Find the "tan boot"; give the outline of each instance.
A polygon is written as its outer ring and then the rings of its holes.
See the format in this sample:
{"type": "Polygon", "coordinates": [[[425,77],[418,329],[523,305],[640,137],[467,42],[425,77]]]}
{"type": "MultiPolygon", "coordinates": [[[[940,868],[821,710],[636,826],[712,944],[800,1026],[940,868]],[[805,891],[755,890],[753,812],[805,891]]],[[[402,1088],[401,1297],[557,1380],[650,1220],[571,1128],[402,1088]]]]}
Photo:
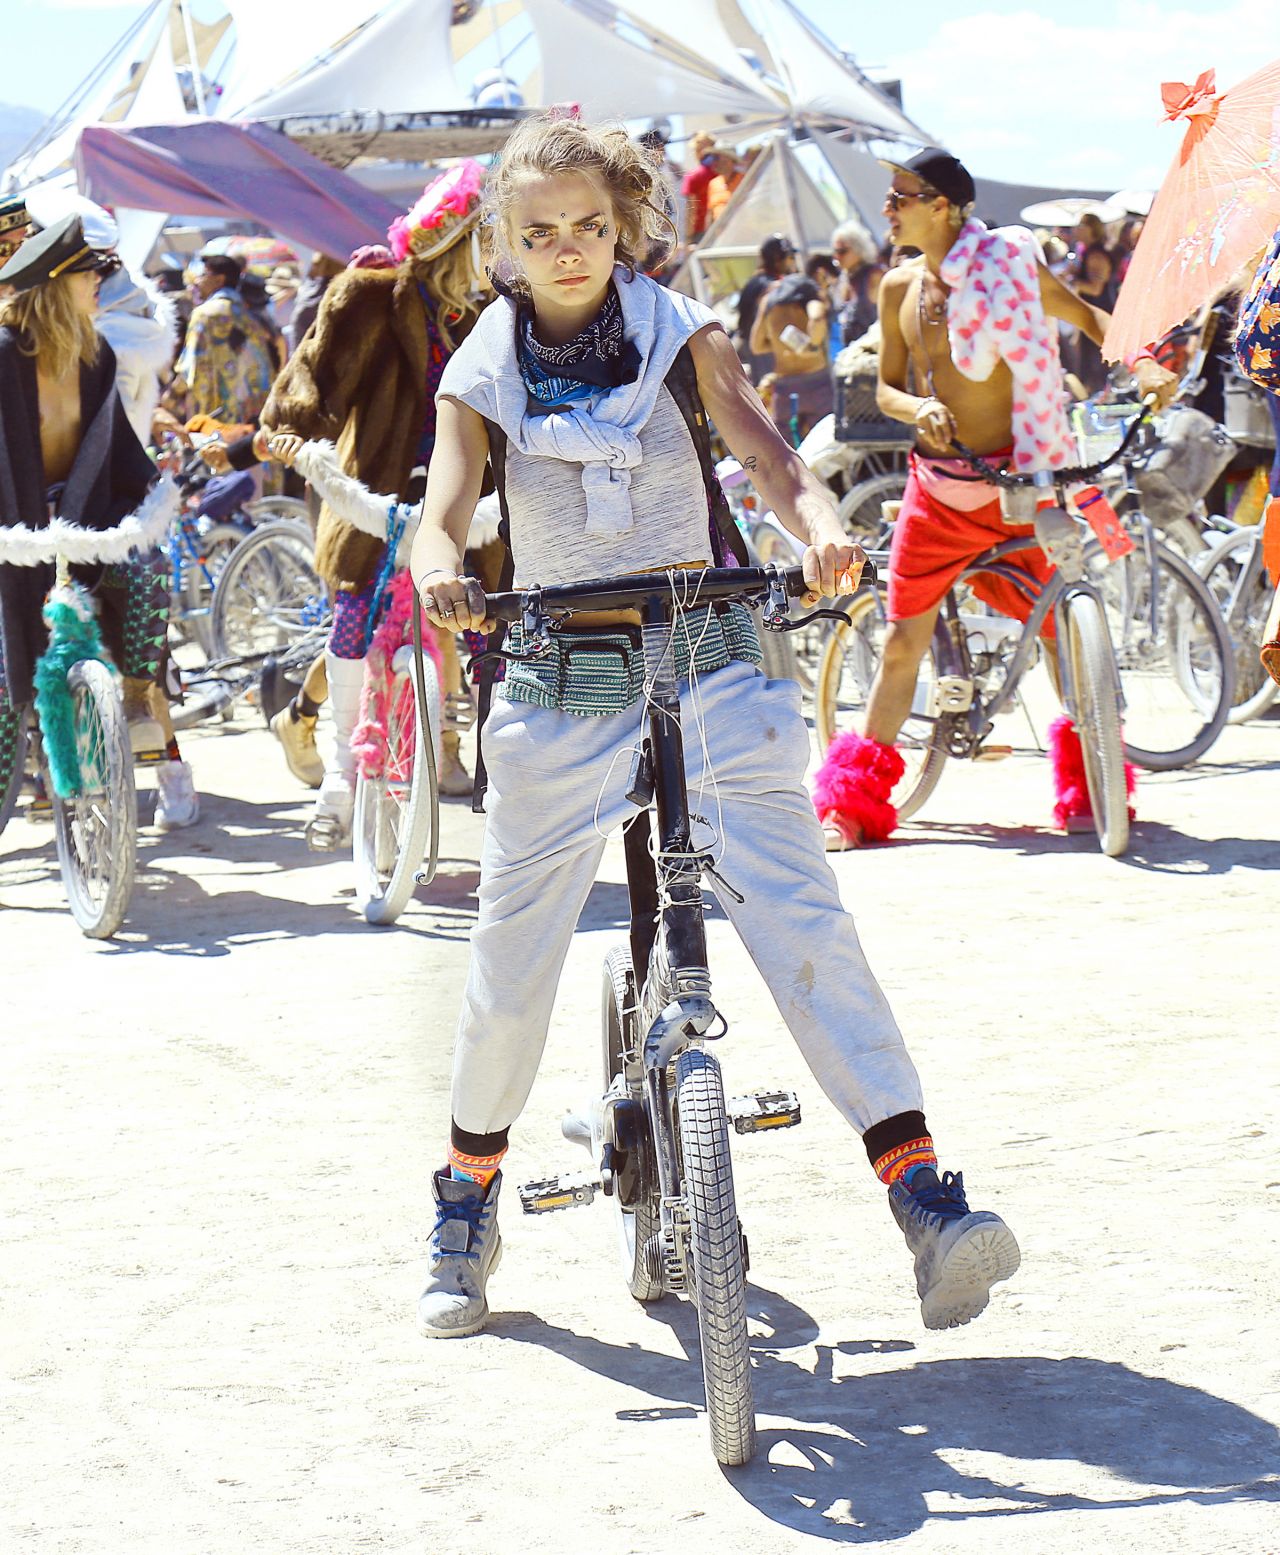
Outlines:
{"type": "Polygon", "coordinates": [[[448,797],[468,797],[473,791],[473,781],[460,760],[460,735],[455,731],[446,730],[441,738],[442,753],[438,779],[439,794],[448,797]]]}
{"type": "Polygon", "coordinates": [[[125,676],[123,680],[123,707],[128,728],[131,748],[135,762],[144,763],[160,762],[165,759],[165,735],[163,727],[153,711],[151,695],[154,685],[149,679],[125,676]]]}
{"type": "Polygon", "coordinates": [[[286,763],[291,774],[309,788],[319,788],[324,777],[325,767],[317,749],[316,736],[317,717],[299,714],[291,702],[271,719],[270,727],[283,748],[286,763]]]}

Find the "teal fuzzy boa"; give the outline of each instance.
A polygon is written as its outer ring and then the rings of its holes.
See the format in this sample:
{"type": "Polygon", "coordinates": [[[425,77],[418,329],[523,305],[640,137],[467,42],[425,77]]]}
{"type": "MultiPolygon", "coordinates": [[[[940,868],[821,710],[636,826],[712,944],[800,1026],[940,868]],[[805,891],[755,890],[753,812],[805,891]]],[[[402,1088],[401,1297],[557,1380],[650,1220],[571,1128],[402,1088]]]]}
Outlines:
{"type": "Polygon", "coordinates": [[[63,801],[80,797],[83,787],[76,737],[73,701],[67,678],[73,664],[87,660],[109,662],[89,595],[75,583],[52,590],[44,605],[43,617],[50,630],[49,646],[39,660],[34,671],[35,703],[54,791],[63,801]]]}

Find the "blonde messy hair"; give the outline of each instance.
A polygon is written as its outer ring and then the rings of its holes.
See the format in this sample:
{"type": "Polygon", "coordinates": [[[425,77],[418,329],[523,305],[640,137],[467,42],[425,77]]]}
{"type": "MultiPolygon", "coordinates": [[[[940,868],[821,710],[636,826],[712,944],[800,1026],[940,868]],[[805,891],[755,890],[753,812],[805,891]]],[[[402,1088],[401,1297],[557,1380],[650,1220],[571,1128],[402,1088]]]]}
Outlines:
{"type": "Polygon", "coordinates": [[[402,263],[423,286],[437,306],[436,321],[445,347],[451,352],[455,347],[455,340],[449,331],[479,313],[487,299],[476,296],[477,289],[485,285],[483,276],[477,275],[473,257],[472,237],[469,233],[462,236],[441,254],[429,259],[416,258],[411,251],[402,263]]]}
{"type": "Polygon", "coordinates": [[[92,365],[99,355],[100,340],[91,317],[78,309],[72,293],[70,278],[63,276],[39,284],[0,302],[0,325],[7,325],[26,337],[20,348],[26,354],[36,358],[38,368],[51,378],[60,380],[80,364],[92,365]]]}
{"type": "Polygon", "coordinates": [[[553,176],[574,172],[596,180],[609,195],[615,218],[615,259],[633,275],[640,265],[661,262],[679,238],[668,213],[673,197],[661,170],[619,124],[592,126],[550,113],[523,120],[490,170],[482,203],[490,260],[499,271],[519,277],[520,270],[507,220],[523,180],[532,175],[553,176]]]}

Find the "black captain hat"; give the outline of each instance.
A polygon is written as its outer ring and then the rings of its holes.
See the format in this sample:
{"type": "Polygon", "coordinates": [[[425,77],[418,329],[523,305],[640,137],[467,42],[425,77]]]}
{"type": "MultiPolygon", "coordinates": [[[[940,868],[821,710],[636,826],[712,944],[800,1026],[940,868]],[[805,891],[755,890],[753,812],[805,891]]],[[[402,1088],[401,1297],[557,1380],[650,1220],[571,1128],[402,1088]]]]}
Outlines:
{"type": "Polygon", "coordinates": [[[21,292],[68,274],[91,271],[106,275],[120,269],[121,261],[113,251],[94,248],[86,240],[81,219],[78,215],[69,215],[25,240],[0,271],[0,283],[21,292]]]}
{"type": "Polygon", "coordinates": [[[6,261],[17,249],[25,239],[30,225],[30,217],[23,194],[0,195],[0,263],[6,261]]]}

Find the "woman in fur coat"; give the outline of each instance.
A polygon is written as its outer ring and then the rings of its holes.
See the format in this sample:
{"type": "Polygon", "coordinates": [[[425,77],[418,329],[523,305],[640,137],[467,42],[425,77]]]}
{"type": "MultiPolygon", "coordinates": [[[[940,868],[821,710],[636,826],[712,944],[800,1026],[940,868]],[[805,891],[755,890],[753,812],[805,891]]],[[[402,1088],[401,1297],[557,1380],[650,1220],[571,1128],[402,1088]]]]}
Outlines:
{"type": "MultiPolygon", "coordinates": [[[[261,419],[274,455],[290,466],[303,440],[328,439],[335,443],[344,469],[370,489],[409,502],[422,494],[435,436],[435,392],[446,361],[477,318],[482,277],[475,235],[483,173],[477,163],[467,161],[434,181],[407,215],[394,223],[387,237],[397,266],[390,269],[351,268],[331,282],[316,320],[276,382],[261,419]]],[[[358,717],[369,612],[385,545],[342,520],[324,506],[317,528],[316,564],[334,599],[334,626],[324,655],[336,748],[328,757],[307,839],[311,848],[326,851],[340,846],[349,833],[353,808],[355,767],[349,741],[358,717]]],[[[286,752],[314,737],[315,701],[291,705],[277,720],[286,752]]],[[[471,783],[459,760],[459,736],[446,719],[440,785],[445,794],[469,793],[471,783]]],[[[452,634],[440,634],[447,694],[461,692],[461,674],[452,634]]]]}

